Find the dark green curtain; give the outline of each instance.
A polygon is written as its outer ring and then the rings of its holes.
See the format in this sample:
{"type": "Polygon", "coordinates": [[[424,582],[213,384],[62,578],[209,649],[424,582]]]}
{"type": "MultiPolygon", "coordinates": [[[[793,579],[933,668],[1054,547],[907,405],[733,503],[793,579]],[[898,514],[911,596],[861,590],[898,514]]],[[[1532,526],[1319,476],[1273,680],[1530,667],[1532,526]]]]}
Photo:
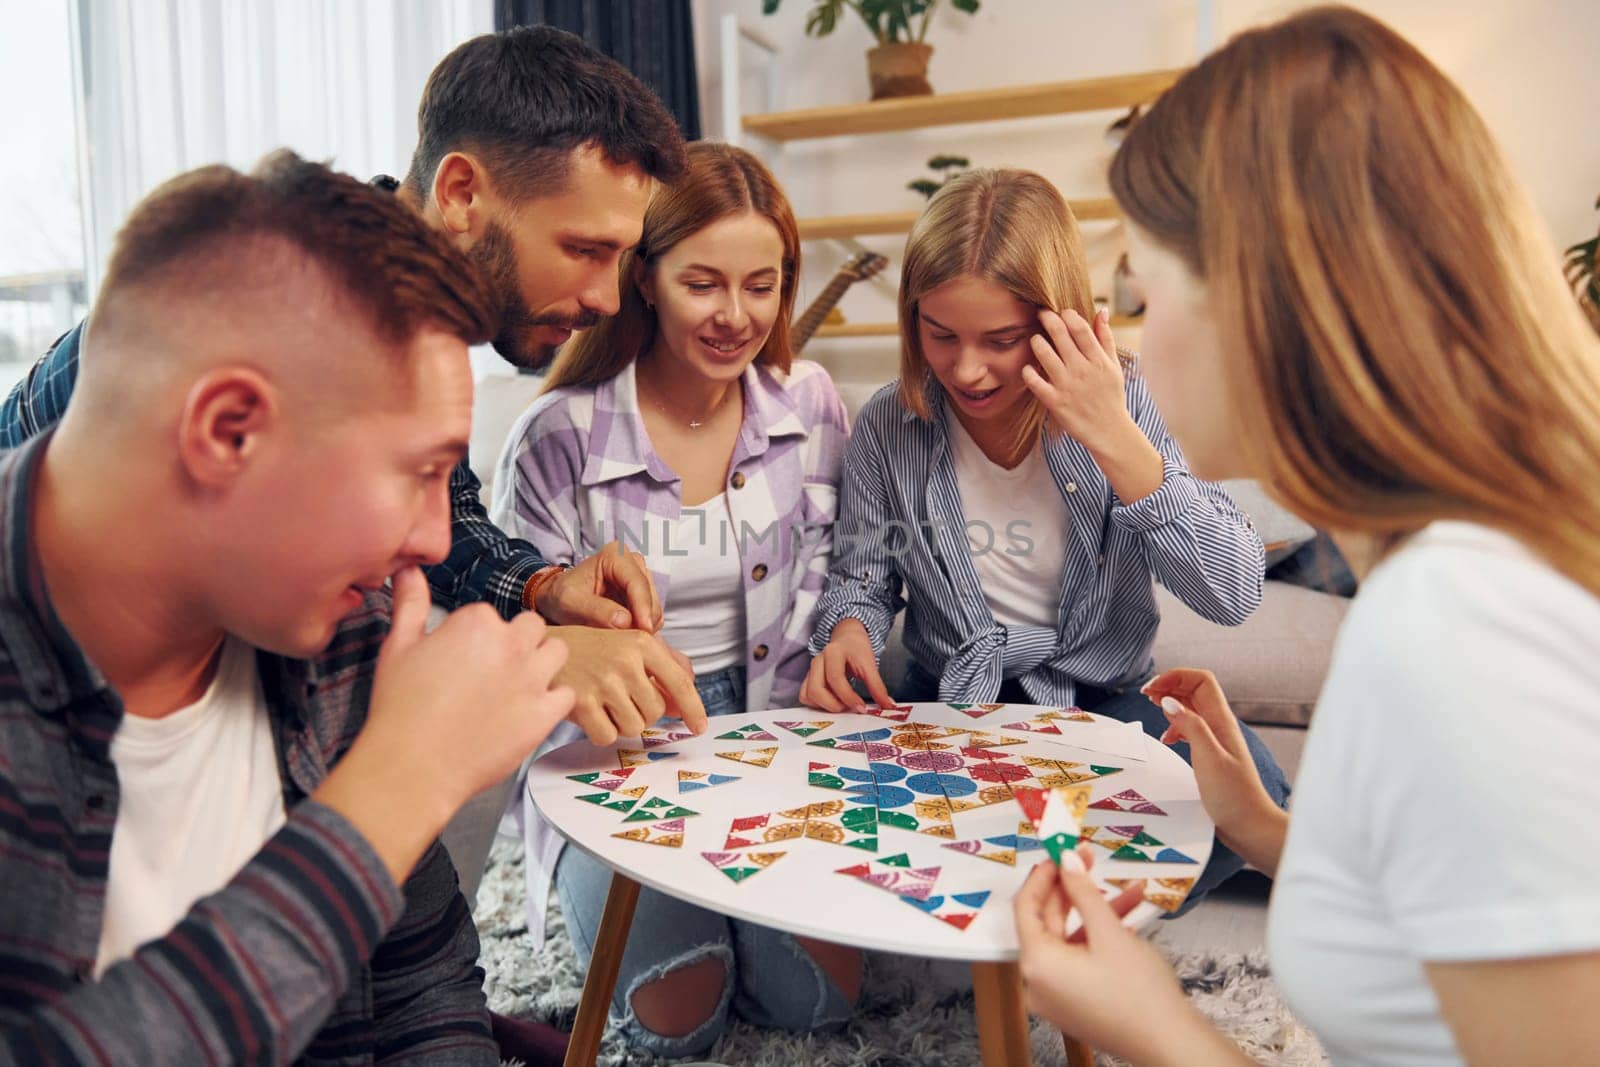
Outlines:
{"type": "Polygon", "coordinates": [[[685,140],[698,140],[701,132],[690,0],[496,0],[496,29],[527,25],[550,25],[576,34],[600,51],[618,61],[654,89],[677,120],[685,140]]]}

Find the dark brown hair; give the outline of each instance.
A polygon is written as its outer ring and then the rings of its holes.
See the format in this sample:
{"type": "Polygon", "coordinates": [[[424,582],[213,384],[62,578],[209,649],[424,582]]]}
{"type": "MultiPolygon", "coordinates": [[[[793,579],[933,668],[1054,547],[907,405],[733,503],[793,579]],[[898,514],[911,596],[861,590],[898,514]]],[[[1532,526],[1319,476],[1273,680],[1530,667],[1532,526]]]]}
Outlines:
{"type": "Polygon", "coordinates": [[[688,172],[679,182],[658,192],[647,209],[640,244],[624,255],[620,265],[622,284],[620,311],[579,335],[563,349],[547,377],[546,391],[565,386],[593,387],[612,378],[654,344],[657,323],[654,311],[645,303],[637,282],[666,252],[685,239],[724,218],[752,211],[775,224],[784,248],[778,313],[756,361],[786,373],[794,359],[789,336],[801,253],[798,229],[790,204],[768,167],[748,151],[719,142],[695,142],[688,147],[688,172]]]}
{"type": "Polygon", "coordinates": [[[450,53],[431,72],[418,109],[418,142],[406,180],[412,194],[425,203],[439,162],[452,151],[468,151],[482,161],[498,191],[515,200],[562,192],[568,176],[572,151],[592,143],[615,165],[634,165],[662,183],[674,181],[684,170],[684,143],[677,124],[655,93],[623,66],[592,48],[577,36],[548,26],[520,27],[467,40],[450,53]]]}
{"type": "Polygon", "coordinates": [[[405,203],[352,177],[281,150],[266,156],[249,175],[219,164],[196,169],[164,182],[137,205],[117,235],[90,325],[91,336],[107,333],[124,301],[159,286],[193,297],[207,297],[213,288],[218,302],[240,299],[226,289],[248,274],[252,245],[264,239],[286,242],[327,273],[386,343],[402,344],[425,325],[439,326],[472,345],[488,340],[496,331],[495,306],[477,269],[405,203]]]}

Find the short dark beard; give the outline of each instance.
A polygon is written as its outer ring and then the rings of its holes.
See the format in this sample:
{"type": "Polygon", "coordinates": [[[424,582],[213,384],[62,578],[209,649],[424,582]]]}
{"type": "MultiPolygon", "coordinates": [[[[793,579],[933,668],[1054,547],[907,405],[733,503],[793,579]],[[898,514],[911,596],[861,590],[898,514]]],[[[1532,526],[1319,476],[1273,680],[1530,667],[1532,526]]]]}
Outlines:
{"type": "Polygon", "coordinates": [[[526,339],[527,332],[535,327],[552,326],[573,330],[588,329],[599,321],[600,315],[586,311],[575,317],[532,314],[521,292],[517,255],[508,232],[499,224],[491,222],[478,242],[469,249],[469,256],[489,282],[499,305],[499,329],[492,341],[493,347],[509,364],[526,370],[541,371],[550,364],[559,346],[546,344],[532,345],[526,339]]]}

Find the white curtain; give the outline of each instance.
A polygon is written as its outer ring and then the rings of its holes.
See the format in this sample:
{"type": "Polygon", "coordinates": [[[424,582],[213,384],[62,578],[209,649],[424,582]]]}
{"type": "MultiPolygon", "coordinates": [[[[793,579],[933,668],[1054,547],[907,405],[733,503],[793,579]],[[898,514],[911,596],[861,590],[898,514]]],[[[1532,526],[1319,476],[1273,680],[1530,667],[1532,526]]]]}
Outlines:
{"type": "Polygon", "coordinates": [[[139,198],[166,178],[199,165],[220,161],[246,169],[270,149],[284,146],[364,178],[380,171],[402,176],[416,142],[416,107],[429,71],[453,46],[493,27],[493,0],[74,0],[76,69],[82,82],[90,293],[95,289],[116,229],[139,198]]]}

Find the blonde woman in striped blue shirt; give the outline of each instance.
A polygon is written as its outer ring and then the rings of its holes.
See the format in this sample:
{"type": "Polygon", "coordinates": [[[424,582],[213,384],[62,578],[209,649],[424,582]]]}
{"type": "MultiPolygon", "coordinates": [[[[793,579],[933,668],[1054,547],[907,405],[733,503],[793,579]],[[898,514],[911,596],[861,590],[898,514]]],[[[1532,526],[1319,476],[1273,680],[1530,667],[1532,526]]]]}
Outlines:
{"type": "MultiPolygon", "coordinates": [[[[1261,600],[1264,564],[1262,543],[1222,489],[1193,478],[1133,364],[1118,354],[1106,316],[1095,314],[1079,230],[1063,197],[1044,177],[1021,170],[979,170],[952,181],[936,195],[908,238],[900,291],[901,377],[865,404],[846,452],[833,559],[810,648],[814,656],[800,699],[834,713],[862,705],[857,683],[879,703],[892,699],[876,664],[898,611],[906,607],[905,642],[913,663],[895,694],[902,700],[1006,701],[1086,708],[1132,722],[1159,737],[1168,723],[1138,689],[1153,673],[1151,650],[1159,618],[1152,585],[1158,580],[1198,613],[1225,626],[1243,622],[1261,600]]],[[[1263,745],[1246,731],[1250,749],[1269,792],[1281,806],[1288,784],[1263,745]]],[[[1190,898],[1197,898],[1242,865],[1220,844],[1190,898]]]]}

